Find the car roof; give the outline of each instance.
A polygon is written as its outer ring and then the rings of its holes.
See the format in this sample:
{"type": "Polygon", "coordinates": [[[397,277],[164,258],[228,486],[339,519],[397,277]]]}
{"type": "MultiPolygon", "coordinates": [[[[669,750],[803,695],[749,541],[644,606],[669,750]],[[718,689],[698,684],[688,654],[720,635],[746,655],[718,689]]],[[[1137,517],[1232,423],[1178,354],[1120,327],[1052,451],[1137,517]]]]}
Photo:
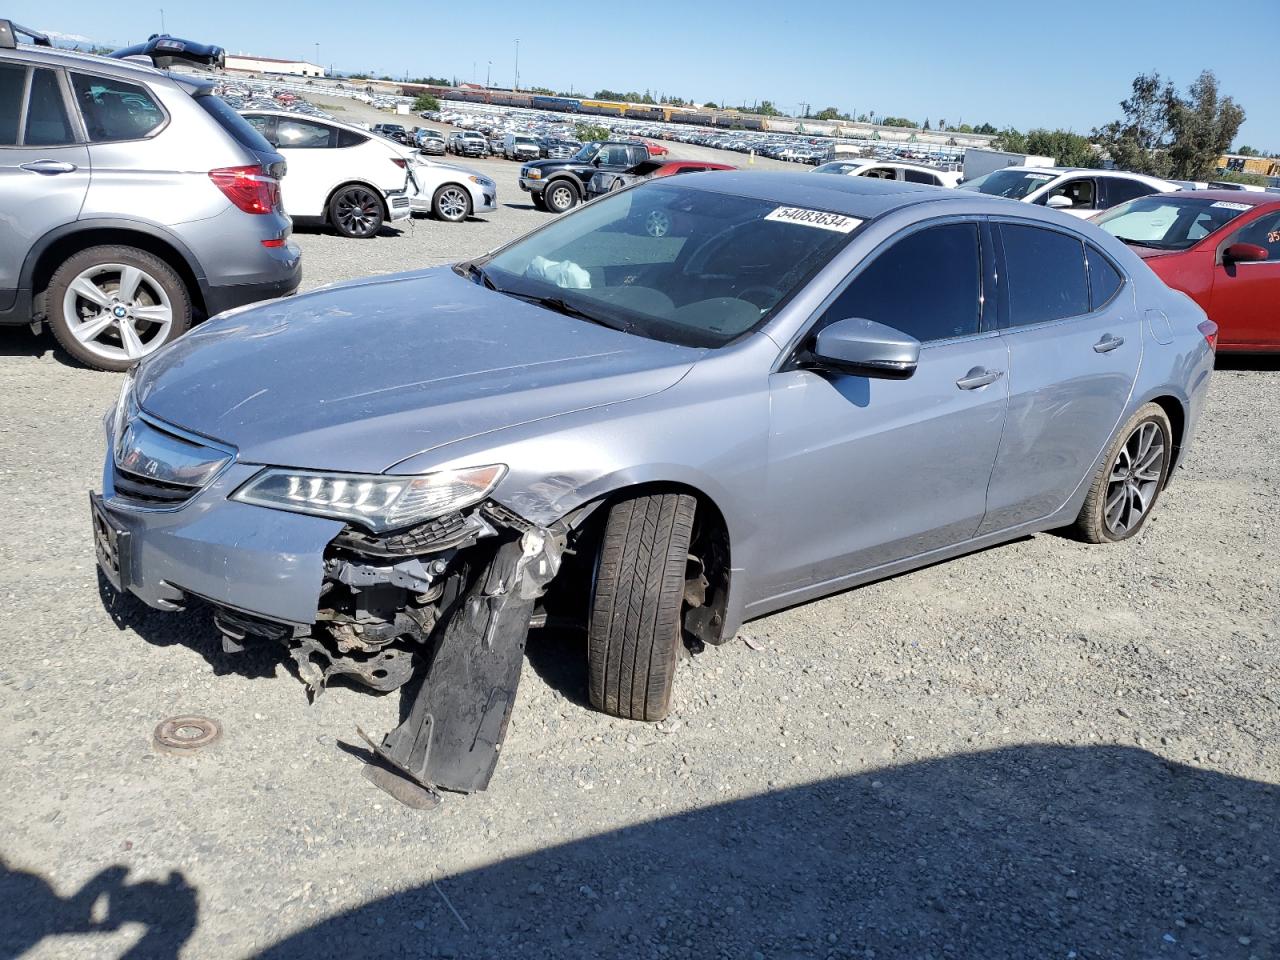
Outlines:
{"type": "Polygon", "coordinates": [[[1003,170],[1011,170],[1023,172],[1051,173],[1057,176],[1072,174],[1084,174],[1123,177],[1139,180],[1144,182],[1167,183],[1171,182],[1161,178],[1129,171],[1079,167],[1017,165],[998,169],[1003,170]]]}
{"type": "MultiPolygon", "coordinates": [[[[859,177],[814,176],[809,172],[716,171],[712,173],[689,174],[680,178],[680,184],[715,192],[736,195],[784,205],[824,210],[862,219],[869,219],[912,204],[933,201],[952,202],[967,200],[972,211],[990,212],[991,207],[973,192],[960,193],[930,185],[859,177]]],[[[996,202],[996,210],[1005,211],[1008,206],[997,198],[988,198],[996,202]]]]}
{"type": "Polygon", "coordinates": [[[1271,204],[1280,204],[1280,195],[1247,191],[1239,191],[1227,189],[1210,189],[1208,190],[1186,190],[1178,191],[1178,199],[1201,200],[1208,202],[1229,202],[1252,206],[1261,206],[1271,204]]]}
{"type": "Polygon", "coordinates": [[[95,73],[152,82],[165,79],[171,80],[189,92],[205,89],[214,85],[214,80],[160,69],[139,59],[119,59],[69,49],[20,44],[14,49],[7,51],[10,55],[16,54],[22,59],[95,73]]]}

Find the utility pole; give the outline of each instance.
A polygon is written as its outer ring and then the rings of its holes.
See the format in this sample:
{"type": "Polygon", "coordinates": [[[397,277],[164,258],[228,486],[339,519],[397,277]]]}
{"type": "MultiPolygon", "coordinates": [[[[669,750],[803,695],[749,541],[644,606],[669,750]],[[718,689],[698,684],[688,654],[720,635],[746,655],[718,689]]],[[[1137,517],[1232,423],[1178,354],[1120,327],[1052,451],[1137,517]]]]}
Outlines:
{"type": "Polygon", "coordinates": [[[492,61],[488,61],[486,76],[486,88],[490,87],[490,79],[491,75],[492,61]]]}
{"type": "Polygon", "coordinates": [[[166,33],[164,9],[160,7],[161,31],[161,35],[166,33]]]}
{"type": "Polygon", "coordinates": [[[515,57],[514,92],[518,92],[519,88],[519,45],[520,41],[517,37],[515,40],[515,57]]]}
{"type": "Polygon", "coordinates": [[[314,45],[315,53],[315,63],[317,67],[321,67],[320,57],[319,50],[319,43],[315,41],[314,45]]]}

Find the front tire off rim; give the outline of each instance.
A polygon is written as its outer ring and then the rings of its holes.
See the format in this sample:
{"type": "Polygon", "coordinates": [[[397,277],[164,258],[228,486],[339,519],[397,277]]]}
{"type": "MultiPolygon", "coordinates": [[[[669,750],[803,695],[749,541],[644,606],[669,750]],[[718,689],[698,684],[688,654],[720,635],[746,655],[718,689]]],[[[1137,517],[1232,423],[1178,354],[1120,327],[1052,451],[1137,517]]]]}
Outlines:
{"type": "Polygon", "coordinates": [[[107,360],[135,362],[167,342],[174,318],[173,307],[168,295],[157,280],[136,266],[119,263],[104,263],[95,265],[81,272],[69,284],[63,300],[63,313],[70,333],[81,346],[90,353],[107,360]]]}
{"type": "Polygon", "coordinates": [[[380,227],[381,213],[379,200],[371,191],[361,188],[353,188],[343,192],[336,205],[336,217],[342,230],[352,236],[363,237],[369,236],[380,227]]]}
{"type": "Polygon", "coordinates": [[[1166,448],[1163,432],[1157,423],[1148,421],[1139,425],[1121,447],[1110,469],[1103,515],[1107,528],[1112,536],[1122,537],[1142,522],[1155,500],[1164,473],[1166,448]]]}

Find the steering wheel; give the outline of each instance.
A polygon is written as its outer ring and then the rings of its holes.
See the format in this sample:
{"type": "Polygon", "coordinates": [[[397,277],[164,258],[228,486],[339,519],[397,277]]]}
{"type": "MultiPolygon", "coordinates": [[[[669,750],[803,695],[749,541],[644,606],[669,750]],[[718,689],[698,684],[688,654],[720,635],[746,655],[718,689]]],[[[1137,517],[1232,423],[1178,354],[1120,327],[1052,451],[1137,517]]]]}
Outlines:
{"type": "Polygon", "coordinates": [[[783,298],[783,291],[775,287],[764,284],[754,284],[746,287],[739,291],[735,291],[734,296],[738,299],[744,300],[764,309],[766,303],[772,305],[783,298]],[[753,298],[752,294],[764,294],[765,303],[753,298]]]}

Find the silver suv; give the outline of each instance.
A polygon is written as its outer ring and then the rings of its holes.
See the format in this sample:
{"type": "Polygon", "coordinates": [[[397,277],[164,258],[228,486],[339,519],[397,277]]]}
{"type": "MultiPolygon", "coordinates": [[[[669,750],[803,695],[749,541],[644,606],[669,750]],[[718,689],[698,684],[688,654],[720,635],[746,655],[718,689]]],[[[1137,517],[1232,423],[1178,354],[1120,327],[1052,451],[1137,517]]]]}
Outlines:
{"type": "MultiPolygon", "coordinates": [[[[51,49],[47,38],[18,27],[36,41],[33,46],[15,44],[13,25],[0,19],[0,211],[0,323],[29,324],[37,331],[47,321],[59,343],[77,360],[103,370],[124,370],[185,331],[194,321],[229,308],[294,292],[301,280],[300,251],[290,238],[291,224],[280,203],[279,181],[286,163],[262,137],[212,91],[209,80],[156,69],[149,64],[51,49]]],[[[184,42],[165,37],[150,41],[153,63],[181,62],[184,42]]]]}

